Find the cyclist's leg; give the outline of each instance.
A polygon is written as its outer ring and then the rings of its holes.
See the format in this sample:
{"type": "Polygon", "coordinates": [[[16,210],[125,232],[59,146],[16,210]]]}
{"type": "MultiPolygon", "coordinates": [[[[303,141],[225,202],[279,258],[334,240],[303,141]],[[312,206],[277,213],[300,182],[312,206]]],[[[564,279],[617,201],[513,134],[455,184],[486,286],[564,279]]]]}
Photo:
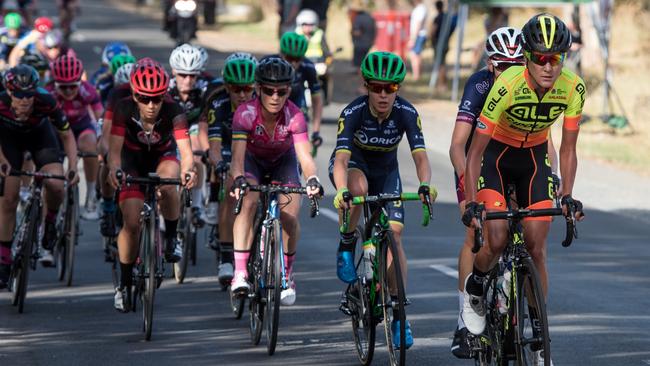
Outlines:
{"type": "MultiPolygon", "coordinates": [[[[85,157],[83,160],[84,170],[86,182],[86,195],[85,206],[87,215],[90,212],[95,213],[96,209],[96,182],[98,174],[99,164],[97,157],[85,157]]],[[[80,133],[77,139],[77,145],[80,152],[97,154],[97,140],[94,127],[91,126],[80,133]]]]}
{"type": "Polygon", "coordinates": [[[118,287],[115,289],[114,304],[115,309],[122,312],[129,312],[131,301],[130,297],[133,279],[133,269],[138,253],[139,241],[141,226],[140,214],[143,207],[144,197],[138,186],[130,186],[124,186],[120,192],[119,201],[123,219],[121,228],[117,238],[119,263],[120,269],[120,279],[118,287]]]}
{"type": "MultiPolygon", "coordinates": [[[[8,176],[4,178],[4,195],[0,199],[0,220],[3,224],[0,227],[0,289],[5,288],[9,280],[11,269],[11,265],[13,261],[11,250],[16,220],[16,209],[18,205],[20,185],[20,178],[8,176]]],[[[2,144],[2,153],[12,167],[21,165],[24,153],[13,144],[7,142],[3,135],[5,131],[0,131],[0,140],[2,144]]]]}
{"type": "MultiPolygon", "coordinates": [[[[197,184],[191,189],[192,197],[192,207],[197,210],[197,213],[202,214],[203,200],[202,195],[204,180],[204,165],[199,156],[194,156],[194,161],[197,168],[196,172],[197,174],[197,184]]],[[[198,133],[198,124],[193,126],[190,130],[190,139],[193,152],[194,151],[204,151],[208,148],[201,145],[198,133]]],[[[195,219],[204,219],[199,216],[195,219]]]]}
{"type": "MultiPolygon", "coordinates": [[[[180,199],[177,187],[170,185],[163,185],[158,188],[161,195],[159,201],[160,211],[164,219],[165,225],[165,232],[164,236],[165,242],[165,257],[168,262],[176,262],[182,258],[182,249],[177,237],[177,227],[180,214],[180,199]]],[[[178,178],[180,175],[180,166],[174,149],[160,157],[156,170],[157,174],[162,178],[178,178]]]]}

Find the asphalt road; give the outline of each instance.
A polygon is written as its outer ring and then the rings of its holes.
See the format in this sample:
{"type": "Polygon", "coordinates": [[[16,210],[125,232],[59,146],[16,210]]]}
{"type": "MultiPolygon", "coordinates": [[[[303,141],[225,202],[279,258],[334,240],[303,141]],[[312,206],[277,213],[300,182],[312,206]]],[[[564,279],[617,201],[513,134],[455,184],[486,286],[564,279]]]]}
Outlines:
{"type": "MultiPolygon", "coordinates": [[[[112,309],[113,294],[109,265],[103,262],[97,222],[84,222],[76,260],[74,285],[68,289],[55,280],[55,270],[40,268],[31,274],[25,313],[20,315],[10,304],[9,293],[0,293],[0,364],[5,365],[193,365],[216,364],[247,365],[261,362],[271,365],[353,365],[357,363],[349,319],[337,309],[343,287],[334,274],[337,228],[330,211],[332,189],[328,186],[330,195],[323,202],[323,215],[309,220],[306,208],[301,215],[302,233],[296,265],[296,275],[298,298],[295,306],[282,308],[278,347],[274,357],[267,356],[263,340],[260,346],[252,346],[249,341],[247,315],[237,322],[230,313],[228,296],[218,287],[213,252],[204,247],[205,240],[202,234],[197,267],[190,267],[185,285],[177,285],[173,279],[166,279],[156,296],[154,328],[152,342],[144,342],[141,331],[141,313],[121,314],[112,309]]],[[[580,225],[580,238],[567,250],[559,245],[565,229],[558,223],[554,225],[550,238],[548,256],[551,289],[548,303],[554,365],[650,365],[650,258],[648,247],[650,229],[641,223],[614,213],[590,211],[584,223],[580,225]]],[[[436,220],[426,229],[419,225],[420,214],[418,204],[408,205],[404,238],[409,264],[408,296],[414,303],[407,308],[416,343],[406,356],[411,365],[466,365],[472,362],[454,359],[449,350],[458,310],[455,270],[457,253],[464,235],[450,181],[451,171],[447,156],[431,151],[430,158],[434,176],[433,183],[439,187],[440,197],[435,207],[436,220]]],[[[126,40],[138,57],[149,56],[165,61],[173,44],[158,28],[158,22],[115,10],[100,0],[86,0],[75,47],[89,71],[97,69],[100,57],[98,51],[109,40],[126,40]]],[[[335,132],[334,126],[326,125],[322,133],[327,141],[318,156],[318,165],[323,179],[335,132]]],[[[408,191],[418,185],[408,151],[400,151],[403,180],[408,191]]],[[[382,331],[378,330],[379,345],[374,364],[385,364],[387,360],[382,331]]],[[[213,66],[225,56],[211,52],[213,66]]],[[[47,2],[39,2],[52,14],[47,2]]]]}

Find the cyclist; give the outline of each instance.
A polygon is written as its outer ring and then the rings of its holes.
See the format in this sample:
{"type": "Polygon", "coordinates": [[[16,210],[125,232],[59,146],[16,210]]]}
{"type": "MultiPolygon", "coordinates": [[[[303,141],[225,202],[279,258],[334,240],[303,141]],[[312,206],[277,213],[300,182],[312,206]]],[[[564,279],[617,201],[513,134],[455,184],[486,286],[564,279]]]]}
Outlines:
{"type": "MultiPolygon", "coordinates": [[[[256,60],[250,55],[239,58],[228,58],[223,68],[222,75],[225,85],[226,93],[221,93],[208,100],[201,121],[200,133],[205,133],[206,127],[209,140],[209,158],[215,165],[217,174],[227,169],[231,159],[232,126],[235,110],[241,105],[251,100],[254,95],[256,60]]],[[[219,230],[218,245],[222,254],[218,272],[219,283],[228,284],[233,278],[233,243],[232,230],[234,218],[231,214],[234,206],[234,202],[231,197],[225,197],[219,208],[219,230]]],[[[227,188],[233,185],[232,177],[228,176],[227,180],[219,183],[227,188]]]]}
{"type": "MultiPolygon", "coordinates": [[[[337,143],[329,164],[330,179],[338,191],[333,203],[339,210],[347,205],[350,209],[350,231],[341,234],[337,257],[337,277],[348,284],[354,282],[357,278],[354,260],[354,247],[357,239],[354,229],[361,213],[359,207],[349,207],[349,203],[351,196],[374,195],[381,193],[401,193],[402,186],[398,168],[397,149],[402,137],[406,132],[420,185],[418,191],[423,201],[429,193],[429,184],[431,173],[422,131],[420,118],[415,108],[397,93],[406,73],[405,65],[399,56],[388,52],[371,52],[364,59],[360,68],[369,94],[357,98],[344,109],[338,121],[337,143]]],[[[389,222],[402,259],[401,264],[405,284],[407,270],[405,254],[403,250],[401,236],[403,225],[404,210],[400,203],[396,203],[389,206],[389,222]]],[[[392,325],[394,346],[399,348],[399,322],[397,315],[392,325]]],[[[406,333],[406,349],[414,344],[410,325],[407,321],[405,325],[406,333]]]]}
{"type": "Polygon", "coordinates": [[[332,56],[325,38],[325,31],[319,27],[319,17],[317,13],[310,9],[304,9],[296,16],[296,21],[297,25],[296,29],[296,33],[303,35],[308,39],[308,47],[305,55],[309,60],[322,59],[332,56]]]}
{"type": "Polygon", "coordinates": [[[132,55],[132,52],[124,42],[114,41],[108,43],[104,48],[102,52],[102,63],[99,69],[91,76],[90,81],[98,90],[103,104],[105,104],[108,96],[108,93],[113,86],[113,76],[110,71],[110,63],[114,56],[121,55],[132,55]]]}
{"type": "MultiPolygon", "coordinates": [[[[568,28],[560,19],[552,15],[541,13],[532,18],[523,26],[521,39],[526,61],[525,66],[513,66],[501,74],[487,96],[487,101],[482,110],[467,158],[465,176],[465,188],[466,208],[463,221],[467,224],[476,225],[471,218],[478,210],[478,202],[485,202],[486,211],[498,211],[507,209],[504,194],[507,184],[515,184],[518,207],[535,209],[552,207],[554,198],[549,187],[552,172],[547,152],[547,143],[550,127],[563,113],[564,119],[559,159],[560,170],[563,180],[560,194],[564,208],[579,203],[571,198],[577,165],[576,148],[580,120],[586,92],[583,79],[563,67],[563,61],[571,45],[571,36],[568,28]]],[[[503,220],[486,221],[488,242],[475,256],[472,273],[466,278],[462,318],[469,331],[476,335],[482,333],[485,327],[485,307],[483,296],[483,284],[487,273],[496,262],[507,243],[507,222],[503,220]]],[[[546,238],[550,227],[551,217],[525,219],[523,223],[527,246],[540,276],[545,296],[548,288],[545,262],[546,252],[546,238]]],[[[582,219],[581,207],[576,216],[582,219]]]]}
{"type": "Polygon", "coordinates": [[[19,64],[23,64],[31,66],[38,72],[39,76],[39,86],[45,86],[49,82],[50,76],[50,69],[49,64],[45,58],[38,53],[25,53],[20,59],[19,64]]]}
{"type": "Polygon", "coordinates": [[[47,17],[39,17],[34,22],[34,28],[23,36],[17,43],[9,54],[8,62],[11,67],[16,66],[21,56],[26,53],[40,52],[44,51],[44,47],[38,47],[39,42],[41,42],[47,33],[53,29],[53,23],[51,19],[47,17]]]}
{"type": "MultiPolygon", "coordinates": [[[[103,107],[95,88],[88,82],[81,80],[84,70],[81,60],[73,56],[64,55],[56,59],[51,65],[54,83],[49,84],[46,88],[57,100],[68,120],[72,131],[77,142],[78,149],[82,152],[97,154],[97,121],[103,113],[103,107]]],[[[86,186],[86,200],[82,217],[89,220],[94,220],[98,219],[96,196],[96,183],[98,168],[98,157],[83,157],[86,186]]]]}
{"type": "Polygon", "coordinates": [[[281,56],[292,65],[295,70],[295,76],[291,86],[291,94],[289,99],[301,109],[308,120],[308,114],[307,105],[305,97],[305,81],[310,91],[312,105],[313,121],[311,140],[312,146],[317,147],[322,144],[322,139],[320,136],[320,128],[322,116],[323,104],[321,89],[313,62],[304,57],[308,46],[308,42],[305,36],[292,32],[287,32],[281,37],[280,44],[281,56]]]}
{"type": "MultiPolygon", "coordinates": [[[[169,76],[161,65],[151,59],[140,59],[136,65],[129,80],[134,97],[121,99],[115,108],[108,157],[111,185],[116,189],[120,184],[115,173],[123,170],[127,175],[144,177],[151,172],[156,172],[161,178],[181,178],[184,185],[189,188],[193,185],[194,176],[191,146],[187,136],[187,119],[181,108],[166,95],[169,84],[169,76]],[[177,147],[180,154],[180,167],[177,155],[177,147]],[[190,174],[191,180],[185,180],[186,174],[190,174]]],[[[121,277],[120,286],[115,290],[114,307],[119,311],[125,312],[129,310],[133,268],[137,253],[138,240],[140,232],[140,215],[144,202],[144,193],[139,185],[122,185],[119,198],[123,221],[123,225],[118,236],[118,242],[121,277]]],[[[165,246],[164,257],[167,262],[177,262],[183,254],[178,242],[176,230],[180,209],[180,199],[176,188],[172,186],[163,186],[159,188],[161,196],[159,203],[165,223],[165,246]]]]}
{"type": "MultiPolygon", "coordinates": [[[[242,193],[239,188],[246,184],[259,184],[266,175],[270,175],[271,180],[278,181],[287,186],[300,186],[299,163],[306,178],[307,192],[309,196],[322,195],[322,187],[318,178],[316,165],[310,153],[310,146],[307,135],[307,126],[302,113],[288,98],[295,71],[289,63],[276,56],[269,56],[260,60],[255,72],[256,90],[257,98],[242,104],[237,108],[233,119],[231,172],[234,179],[234,183],[231,195],[237,200],[242,193]]],[[[253,235],[252,229],[259,193],[249,192],[244,196],[241,212],[235,219],[233,228],[234,244],[235,273],[231,286],[233,293],[246,294],[250,287],[247,281],[247,265],[253,235]]],[[[295,282],[293,278],[293,269],[299,233],[299,225],[300,195],[281,196],[279,202],[283,232],[285,270],[289,287],[281,292],[281,304],[292,305],[296,298],[295,282]]]]}
{"type": "Polygon", "coordinates": [[[5,68],[7,64],[8,58],[11,51],[22,37],[28,32],[22,25],[22,17],[17,13],[13,12],[5,15],[4,20],[4,27],[0,29],[0,70],[5,68]]]}
{"type": "MultiPolygon", "coordinates": [[[[182,44],[172,51],[169,61],[174,78],[170,83],[169,94],[173,100],[177,102],[186,113],[192,150],[202,152],[207,151],[209,147],[207,136],[200,140],[198,122],[204,106],[204,89],[199,88],[197,84],[198,77],[204,69],[207,60],[200,49],[189,44],[182,44]]],[[[197,184],[192,190],[192,222],[201,228],[205,223],[205,218],[202,207],[203,199],[202,200],[203,169],[198,168],[197,184]]],[[[201,167],[201,157],[195,156],[196,167],[201,167]]]]}
{"type": "MultiPolygon", "coordinates": [[[[10,168],[20,169],[25,152],[30,152],[36,167],[39,171],[55,174],[63,174],[63,155],[54,128],[58,130],[69,165],[67,176],[73,184],[77,180],[75,170],[77,159],[76,145],[65,115],[57,106],[55,99],[43,89],[38,87],[38,73],[31,66],[19,65],[4,72],[3,83],[6,90],[0,94],[0,174],[5,177],[4,196],[0,201],[0,244],[0,288],[7,286],[11,261],[11,248],[15,224],[20,182],[19,177],[7,176],[10,168]]],[[[64,183],[57,180],[45,180],[44,185],[46,194],[44,202],[45,222],[44,236],[42,242],[41,261],[44,266],[52,266],[53,260],[51,251],[56,241],[57,231],[55,225],[56,218],[64,196],[64,183]]]]}

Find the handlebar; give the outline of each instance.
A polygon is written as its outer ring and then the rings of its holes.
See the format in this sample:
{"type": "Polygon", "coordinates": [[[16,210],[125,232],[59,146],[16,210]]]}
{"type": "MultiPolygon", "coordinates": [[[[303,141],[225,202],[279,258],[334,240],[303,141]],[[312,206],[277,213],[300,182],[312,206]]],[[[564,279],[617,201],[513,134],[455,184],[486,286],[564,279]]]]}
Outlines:
{"type": "MultiPolygon", "coordinates": [[[[71,176],[70,179],[63,175],[59,175],[42,172],[29,171],[25,171],[10,169],[7,175],[12,176],[27,176],[32,177],[38,180],[49,179],[67,180],[74,178],[74,172],[70,172],[71,176]]],[[[4,195],[4,185],[5,179],[4,177],[0,177],[0,197],[4,195]]],[[[6,170],[7,165],[0,167],[1,170],[6,170]]]]}
{"type": "MultiPolygon", "coordinates": [[[[180,178],[164,178],[160,177],[155,173],[151,173],[146,177],[135,177],[128,175],[125,176],[125,174],[121,169],[115,172],[117,180],[126,184],[135,184],[153,186],[169,185],[173,185],[182,186],[183,184],[180,178]]],[[[192,203],[190,193],[186,192],[185,197],[185,207],[190,207],[192,203]]],[[[188,172],[185,176],[186,181],[192,178],[188,172]]],[[[184,191],[188,191],[188,188],[183,188],[184,191]]]]}
{"type": "MultiPolygon", "coordinates": [[[[271,194],[271,193],[292,194],[307,194],[307,187],[290,187],[271,184],[272,185],[249,185],[248,183],[240,184],[240,196],[236,203],[234,210],[234,214],[237,215],[240,213],[243,199],[247,190],[271,194]]],[[[319,205],[318,200],[315,196],[310,198],[310,217],[313,218],[319,214],[319,205]]]]}

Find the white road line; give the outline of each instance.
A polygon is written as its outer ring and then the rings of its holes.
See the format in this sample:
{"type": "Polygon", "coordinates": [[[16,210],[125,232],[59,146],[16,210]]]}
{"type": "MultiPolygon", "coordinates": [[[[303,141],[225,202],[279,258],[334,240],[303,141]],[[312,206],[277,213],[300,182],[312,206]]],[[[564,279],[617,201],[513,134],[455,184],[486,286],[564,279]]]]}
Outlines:
{"type": "Polygon", "coordinates": [[[320,210],[320,214],[338,223],[339,217],[337,212],[331,209],[321,207],[320,210]]]}
{"type": "Polygon", "coordinates": [[[434,264],[429,266],[429,267],[446,275],[453,278],[458,279],[458,274],[457,270],[448,266],[439,264],[434,264]]]}

